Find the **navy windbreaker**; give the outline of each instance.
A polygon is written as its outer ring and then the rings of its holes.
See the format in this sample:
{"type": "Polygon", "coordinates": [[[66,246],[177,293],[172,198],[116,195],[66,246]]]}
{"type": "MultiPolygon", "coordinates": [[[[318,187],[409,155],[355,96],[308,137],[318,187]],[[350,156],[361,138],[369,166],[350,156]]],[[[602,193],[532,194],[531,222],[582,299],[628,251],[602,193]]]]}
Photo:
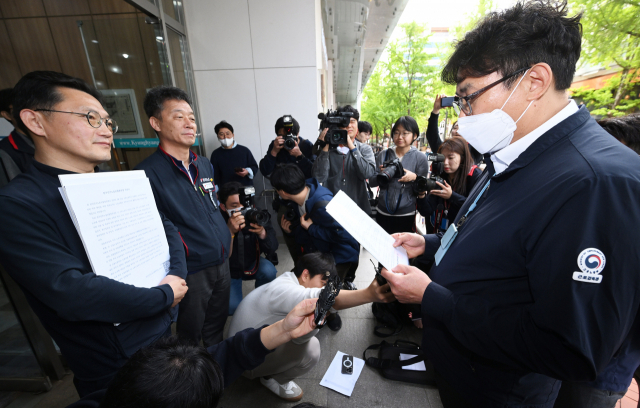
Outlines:
{"type": "MultiPolygon", "coordinates": [[[[607,365],[625,341],[630,339],[640,303],[640,252],[637,248],[640,238],[640,158],[599,127],[586,109],[582,109],[541,136],[502,173],[493,177],[489,188],[460,230],[458,236],[438,266],[434,266],[429,274],[433,281],[426,289],[422,303],[424,319],[423,346],[437,369],[460,393],[480,406],[552,407],[561,380],[592,381],[607,365]],[[573,274],[602,266],[600,283],[576,281],[573,274]],[[593,258],[593,247],[604,254],[604,259],[593,258]]],[[[459,220],[493,172],[484,172],[458,215],[459,220]]],[[[439,241],[438,236],[426,236],[425,254],[434,255],[439,241]]]]}

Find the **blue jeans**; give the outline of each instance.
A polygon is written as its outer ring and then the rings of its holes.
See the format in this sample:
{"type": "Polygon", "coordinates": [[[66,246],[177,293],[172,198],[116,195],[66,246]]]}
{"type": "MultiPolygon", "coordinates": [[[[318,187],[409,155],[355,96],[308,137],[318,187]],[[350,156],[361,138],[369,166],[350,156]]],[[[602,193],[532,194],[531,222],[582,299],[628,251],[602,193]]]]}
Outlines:
{"type": "Polygon", "coordinates": [[[243,298],[242,287],[242,280],[256,280],[255,287],[257,288],[272,281],[276,278],[277,271],[275,266],[268,260],[262,257],[261,256],[257,271],[254,275],[245,275],[240,279],[231,279],[230,297],[229,304],[229,315],[233,315],[243,298]]]}

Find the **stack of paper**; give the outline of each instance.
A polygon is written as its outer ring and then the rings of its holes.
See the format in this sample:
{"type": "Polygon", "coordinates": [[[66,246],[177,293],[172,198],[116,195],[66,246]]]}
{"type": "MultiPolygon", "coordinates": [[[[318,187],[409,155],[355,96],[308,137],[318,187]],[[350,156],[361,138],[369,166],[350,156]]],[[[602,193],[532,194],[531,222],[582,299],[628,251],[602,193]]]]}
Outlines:
{"type": "Polygon", "coordinates": [[[60,191],[72,219],[82,241],[94,273],[125,283],[146,288],[156,286],[166,275],[170,266],[168,245],[163,225],[158,212],[149,181],[143,171],[128,171],[85,174],[59,175],[62,187],[60,191]]]}
{"type": "Polygon", "coordinates": [[[326,207],[327,212],[375,258],[389,271],[399,264],[408,265],[408,257],[405,249],[401,247],[394,248],[393,244],[395,241],[386,231],[361,209],[357,205],[354,201],[350,199],[346,193],[339,191],[326,207]]]}

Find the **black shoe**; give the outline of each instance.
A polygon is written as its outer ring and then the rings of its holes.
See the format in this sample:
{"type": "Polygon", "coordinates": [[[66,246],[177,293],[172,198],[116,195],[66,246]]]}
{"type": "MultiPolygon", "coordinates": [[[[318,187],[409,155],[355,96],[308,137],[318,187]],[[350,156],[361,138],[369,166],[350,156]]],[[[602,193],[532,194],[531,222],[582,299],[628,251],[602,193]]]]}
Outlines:
{"type": "Polygon", "coordinates": [[[341,319],[338,313],[332,313],[327,316],[327,326],[333,331],[337,331],[341,329],[342,324],[341,319]]]}
{"type": "Polygon", "coordinates": [[[356,285],[352,282],[348,281],[344,281],[343,284],[343,289],[346,290],[357,290],[357,289],[356,285]]]}

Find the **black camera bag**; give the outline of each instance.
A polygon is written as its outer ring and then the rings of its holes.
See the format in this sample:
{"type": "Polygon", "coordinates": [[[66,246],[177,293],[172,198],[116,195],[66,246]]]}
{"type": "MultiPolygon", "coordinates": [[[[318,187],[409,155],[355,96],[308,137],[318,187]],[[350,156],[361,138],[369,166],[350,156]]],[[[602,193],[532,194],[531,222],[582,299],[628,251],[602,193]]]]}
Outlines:
{"type": "Polygon", "coordinates": [[[381,374],[387,379],[425,385],[435,385],[435,372],[432,363],[425,356],[422,350],[418,344],[409,341],[401,340],[397,340],[393,345],[384,341],[379,344],[375,344],[368,347],[363,353],[363,359],[367,365],[380,370],[381,374]],[[426,371],[406,370],[402,368],[419,362],[424,360],[426,371]],[[379,350],[378,357],[366,357],[367,350],[379,350]],[[417,356],[408,360],[400,361],[400,354],[408,354],[417,356]]]}
{"type": "Polygon", "coordinates": [[[410,324],[411,321],[408,317],[408,310],[405,305],[400,304],[398,301],[387,303],[372,303],[372,312],[374,316],[379,323],[374,329],[374,334],[379,337],[383,338],[399,334],[402,330],[405,324],[410,324]]]}

